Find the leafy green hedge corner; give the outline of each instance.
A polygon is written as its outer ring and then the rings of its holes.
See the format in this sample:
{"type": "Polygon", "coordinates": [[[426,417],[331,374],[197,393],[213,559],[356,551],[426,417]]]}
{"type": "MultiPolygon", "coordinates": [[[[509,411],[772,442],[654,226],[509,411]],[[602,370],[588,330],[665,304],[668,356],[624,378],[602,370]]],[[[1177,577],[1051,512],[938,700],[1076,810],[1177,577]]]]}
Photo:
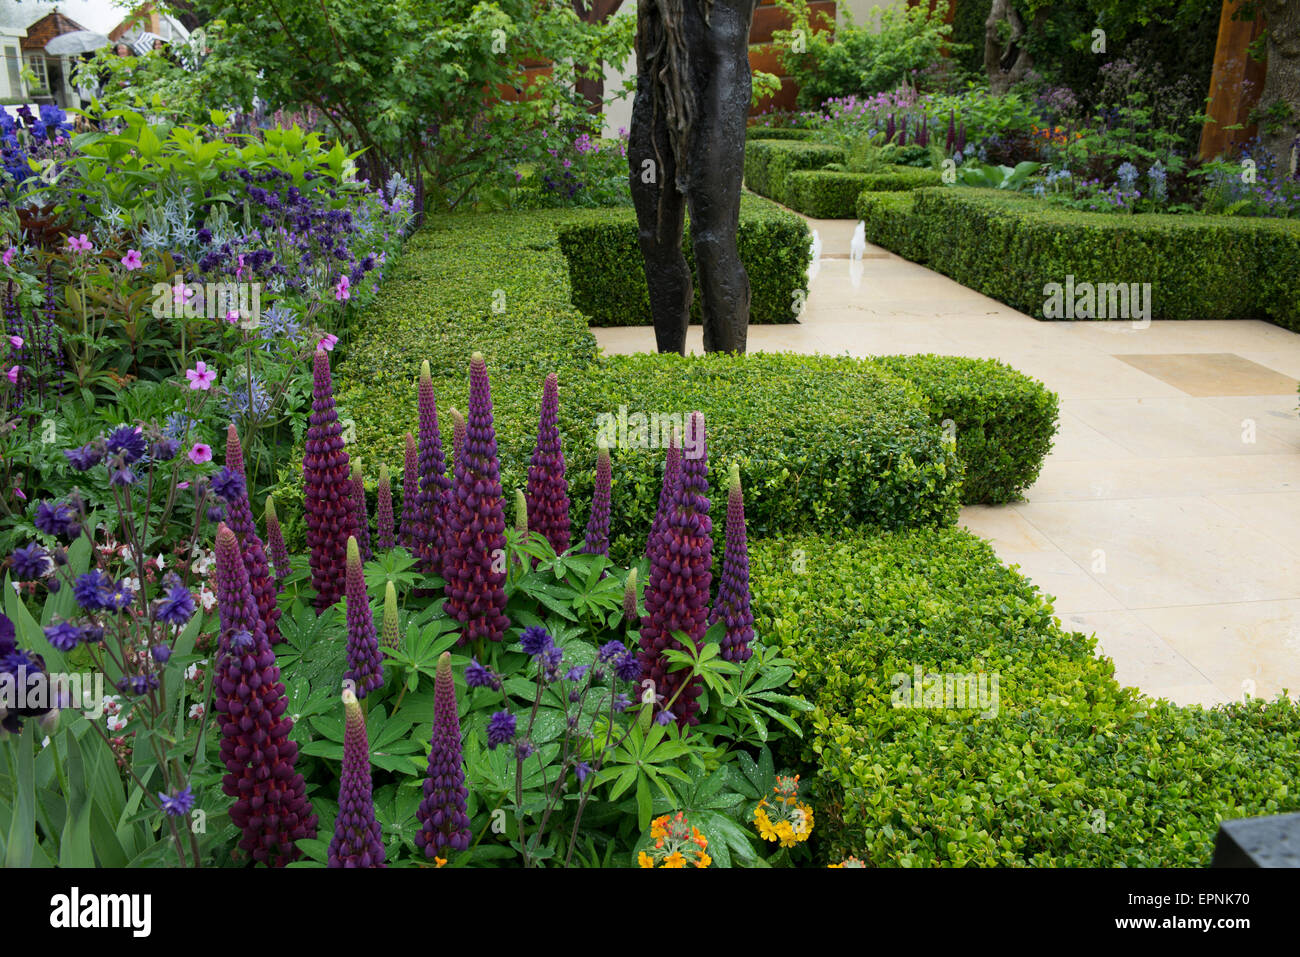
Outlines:
{"type": "Polygon", "coordinates": [[[791,208],[814,218],[855,218],[857,199],[863,191],[898,192],[940,185],[941,177],[936,171],[907,167],[896,167],[893,171],[878,173],[860,173],[823,170],[800,170],[786,175],[784,195],[775,197],[791,208]]]}
{"type": "Polygon", "coordinates": [[[956,440],[957,453],[966,468],[961,500],[966,504],[999,504],[1017,500],[1038,477],[1058,428],[1059,397],[1038,381],[997,360],[935,355],[908,355],[875,358],[873,362],[891,370],[917,387],[927,400],[933,421],[956,440]]]}
{"type": "Polygon", "coordinates": [[[765,139],[757,139],[746,142],[744,161],[744,183],[751,191],[782,202],[786,188],[786,177],[795,170],[820,170],[829,164],[846,162],[844,149],[822,143],[765,139]]]}
{"type": "Polygon", "coordinates": [[[874,192],[865,190],[858,195],[855,204],[857,218],[864,223],[865,238],[869,242],[887,249],[914,262],[926,262],[926,251],[916,232],[912,228],[912,216],[915,199],[913,192],[897,191],[874,192]]]}
{"type": "MultiPolygon", "coordinates": [[[[574,210],[558,225],[558,242],[567,262],[572,303],[598,326],[648,325],[652,322],[634,212],[627,209],[574,210]]],[[[750,322],[757,324],[795,322],[797,296],[806,291],[811,237],[805,220],[760,197],[742,194],[737,250],[747,271],[751,288],[750,322]]],[[[683,248],[689,266],[694,273],[694,252],[690,242],[688,222],[683,248]]],[[[695,282],[692,321],[700,321],[699,281],[695,282]]]]}
{"type": "Polygon", "coordinates": [[[957,529],[916,529],[887,534],[847,530],[832,534],[750,542],[757,633],[798,662],[793,686],[816,706],[803,720],[805,735],[794,758],[817,766],[815,794],[817,854],[828,864],[855,855],[870,864],[913,866],[1205,866],[1210,860],[1219,819],[1300,810],[1300,765],[1293,760],[1300,733],[1300,708],[1284,698],[1205,710],[1150,701],[1115,683],[1110,661],[1094,656],[1095,639],[1061,630],[1047,601],[1018,574],[1001,566],[988,543],[957,529]],[[998,676],[996,716],[985,718],[970,710],[895,707],[895,674],[914,675],[918,665],[923,674],[984,674],[986,691],[998,676]]]}

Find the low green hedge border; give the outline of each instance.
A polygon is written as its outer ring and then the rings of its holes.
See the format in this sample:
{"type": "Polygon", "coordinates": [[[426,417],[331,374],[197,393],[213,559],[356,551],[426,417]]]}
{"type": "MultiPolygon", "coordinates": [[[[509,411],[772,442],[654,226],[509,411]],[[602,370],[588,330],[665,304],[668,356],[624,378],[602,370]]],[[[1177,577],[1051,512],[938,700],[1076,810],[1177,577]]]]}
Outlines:
{"type": "Polygon", "coordinates": [[[747,132],[747,140],[812,140],[816,134],[815,130],[803,128],[779,128],[755,126],[750,126],[747,132]]]}
{"type": "MultiPolygon", "coordinates": [[[[629,209],[574,210],[557,227],[558,243],[567,261],[572,303],[596,326],[651,325],[651,314],[634,213],[629,209]]],[[[751,286],[750,322],[754,324],[793,323],[806,288],[811,236],[805,221],[760,196],[743,195],[737,242],[741,262],[745,265],[751,286]]],[[[688,222],[682,248],[693,274],[695,269],[694,251],[690,242],[688,222]]],[[[699,283],[695,281],[692,321],[700,321],[699,283]]]]}
{"type": "Polygon", "coordinates": [[[823,170],[800,170],[789,173],[785,178],[784,194],[778,198],[787,206],[813,218],[855,218],[857,198],[864,191],[899,192],[940,185],[941,177],[936,171],[907,167],[896,167],[891,171],[879,173],[859,173],[823,170]]]}
{"type": "Polygon", "coordinates": [[[1038,381],[997,360],[934,355],[907,355],[875,358],[874,362],[906,379],[924,395],[934,423],[955,439],[958,456],[966,467],[961,499],[964,504],[1000,504],[1020,499],[1023,493],[1038,477],[1058,427],[1059,397],[1038,381]]]}
{"type": "Polygon", "coordinates": [[[1300,730],[1300,708],[1285,699],[1205,709],[1149,701],[1115,683],[1111,662],[1095,656],[1095,639],[1061,630],[1047,601],[1017,573],[1000,565],[990,545],[958,529],[919,529],[886,534],[847,530],[831,535],[752,541],[750,548],[756,631],[798,662],[793,684],[816,708],[803,717],[804,737],[792,759],[816,766],[814,843],[824,864],[855,855],[869,864],[911,866],[1203,866],[1209,863],[1219,819],[1300,810],[1300,766],[1292,759],[1300,730]],[[998,676],[997,716],[986,719],[969,710],[894,707],[894,674],[914,675],[918,665],[924,674],[969,674],[998,676]]]}
{"type": "Polygon", "coordinates": [[[916,191],[911,206],[865,193],[856,204],[869,241],[927,265],[968,286],[1038,318],[1069,318],[1046,313],[1048,283],[1065,284],[1072,275],[1074,284],[1150,284],[1150,319],[1264,319],[1300,331],[1300,277],[1293,265],[1300,260],[1300,222],[1217,216],[1127,215],[1089,213],[1053,208],[1026,196],[957,187],[916,191]]]}
{"type": "Polygon", "coordinates": [[[844,163],[846,158],[844,150],[830,145],[810,142],[760,139],[747,141],[745,148],[743,176],[746,187],[759,195],[783,202],[786,189],[785,180],[790,173],[797,170],[819,170],[832,163],[844,163]]]}

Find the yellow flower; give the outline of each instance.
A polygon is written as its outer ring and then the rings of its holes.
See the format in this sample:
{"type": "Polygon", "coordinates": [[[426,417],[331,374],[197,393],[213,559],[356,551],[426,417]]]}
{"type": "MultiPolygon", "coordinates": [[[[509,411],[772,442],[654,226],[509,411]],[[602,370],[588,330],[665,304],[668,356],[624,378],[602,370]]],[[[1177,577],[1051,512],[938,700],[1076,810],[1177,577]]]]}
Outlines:
{"type": "Polygon", "coordinates": [[[447,863],[447,859],[443,858],[435,857],[435,863],[437,868],[441,868],[447,863]]]}
{"type": "Polygon", "coordinates": [[[653,869],[655,865],[654,859],[649,855],[644,852],[640,852],[638,858],[638,863],[641,868],[646,869],[653,869]]]}
{"type": "Polygon", "coordinates": [[[667,823],[669,819],[668,814],[656,819],[651,822],[651,837],[657,839],[663,839],[667,834],[667,823]]]}
{"type": "Polygon", "coordinates": [[[663,869],[676,869],[685,868],[686,864],[686,858],[678,851],[674,851],[666,857],[662,866],[663,869]]]}
{"type": "Polygon", "coordinates": [[[696,864],[696,867],[701,869],[709,867],[712,863],[712,859],[708,854],[701,851],[699,858],[696,864]]]}

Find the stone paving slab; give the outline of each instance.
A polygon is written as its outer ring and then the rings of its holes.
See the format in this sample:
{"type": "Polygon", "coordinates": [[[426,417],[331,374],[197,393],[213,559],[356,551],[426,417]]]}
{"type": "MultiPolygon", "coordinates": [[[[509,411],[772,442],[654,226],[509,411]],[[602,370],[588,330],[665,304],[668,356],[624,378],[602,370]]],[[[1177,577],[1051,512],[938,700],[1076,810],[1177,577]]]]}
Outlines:
{"type": "MultiPolygon", "coordinates": [[[[1284,690],[1300,698],[1300,419],[1295,384],[1300,375],[1300,335],[1259,321],[1040,322],[914,263],[869,245],[864,262],[847,259],[854,222],[809,220],[822,239],[822,256],[799,324],[750,327],[750,349],[856,355],[926,352],[999,359],[1042,381],[1061,395],[1061,430],[1041,476],[1021,504],[963,508],[961,521],[1055,600],[1054,609],[1066,627],[1097,635],[1101,652],[1114,659],[1120,682],[1180,703],[1212,705],[1250,694],[1271,697],[1284,690]]],[[[594,330],[599,344],[610,353],[654,350],[653,332],[645,327],[594,330]]],[[[688,350],[701,352],[701,330],[695,325],[688,336],[688,350]]]]}

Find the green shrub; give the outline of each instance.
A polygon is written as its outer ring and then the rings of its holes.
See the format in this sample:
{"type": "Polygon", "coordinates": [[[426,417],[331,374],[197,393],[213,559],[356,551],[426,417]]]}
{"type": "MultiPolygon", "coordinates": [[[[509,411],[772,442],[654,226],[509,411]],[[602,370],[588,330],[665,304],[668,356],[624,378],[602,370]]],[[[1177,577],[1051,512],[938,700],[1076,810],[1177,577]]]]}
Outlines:
{"type": "Polygon", "coordinates": [[[817,218],[856,218],[856,201],[863,191],[905,191],[939,185],[941,181],[940,174],[932,170],[907,167],[892,167],[888,172],[862,173],[826,170],[796,170],[786,175],[784,193],[779,199],[787,206],[809,216],[817,218]]]}
{"type": "Polygon", "coordinates": [[[744,171],[744,184],[755,193],[783,202],[786,188],[785,180],[790,173],[797,170],[819,170],[832,163],[843,164],[846,160],[845,151],[839,147],[813,142],[762,139],[747,141],[745,148],[744,171]]]}
{"type": "Polygon", "coordinates": [[[793,686],[817,707],[802,719],[805,733],[798,758],[817,767],[815,840],[821,860],[834,863],[852,854],[875,865],[1203,866],[1209,862],[1219,819],[1300,810],[1300,768],[1291,758],[1300,729],[1300,709],[1284,699],[1205,710],[1151,702],[1116,684],[1110,660],[1095,657],[1095,639],[1061,630],[1038,590],[998,561],[990,545],[963,531],[924,529],[885,534],[857,531],[750,543],[757,632],[798,662],[793,686]],[[894,707],[894,674],[912,675],[917,665],[927,674],[982,674],[998,677],[997,714],[987,719],[969,711],[894,707]]]}
{"type": "Polygon", "coordinates": [[[926,397],[933,422],[955,435],[957,453],[964,466],[963,504],[996,504],[1014,501],[1037,479],[1057,429],[1059,398],[1040,382],[996,360],[934,355],[908,355],[877,358],[876,362],[913,384],[926,397]]]}
{"type": "Polygon", "coordinates": [[[750,126],[747,132],[747,140],[810,140],[816,137],[816,130],[808,128],[774,127],[750,126]]]}
{"type": "Polygon", "coordinates": [[[935,188],[917,191],[912,209],[902,222],[893,223],[875,198],[859,197],[859,209],[871,241],[928,265],[970,287],[1039,318],[1064,318],[1045,314],[1047,283],[1065,284],[1071,275],[1074,283],[1151,284],[1151,319],[1268,319],[1290,328],[1300,328],[1300,311],[1296,294],[1300,287],[1289,264],[1300,261],[1300,221],[1206,216],[1097,214],[1054,208],[1030,197],[1009,196],[987,190],[935,188]]]}
{"type": "Polygon", "coordinates": [[[879,192],[863,191],[857,198],[855,205],[857,216],[864,224],[865,239],[869,242],[887,249],[913,261],[922,262],[926,261],[925,248],[912,226],[912,214],[914,206],[914,193],[910,191],[900,192],[879,192]]]}
{"type": "MultiPolygon", "coordinates": [[[[638,244],[636,218],[631,210],[576,210],[558,226],[558,242],[567,262],[572,301],[596,326],[649,325],[652,321],[641,255],[638,244]]],[[[740,257],[746,267],[751,287],[750,323],[757,324],[794,322],[796,295],[806,289],[811,235],[804,220],[759,197],[743,194],[737,243],[740,257]]],[[[690,242],[688,222],[683,247],[689,267],[694,271],[694,252],[690,242]]],[[[694,287],[693,320],[700,321],[699,281],[694,287]]]]}

